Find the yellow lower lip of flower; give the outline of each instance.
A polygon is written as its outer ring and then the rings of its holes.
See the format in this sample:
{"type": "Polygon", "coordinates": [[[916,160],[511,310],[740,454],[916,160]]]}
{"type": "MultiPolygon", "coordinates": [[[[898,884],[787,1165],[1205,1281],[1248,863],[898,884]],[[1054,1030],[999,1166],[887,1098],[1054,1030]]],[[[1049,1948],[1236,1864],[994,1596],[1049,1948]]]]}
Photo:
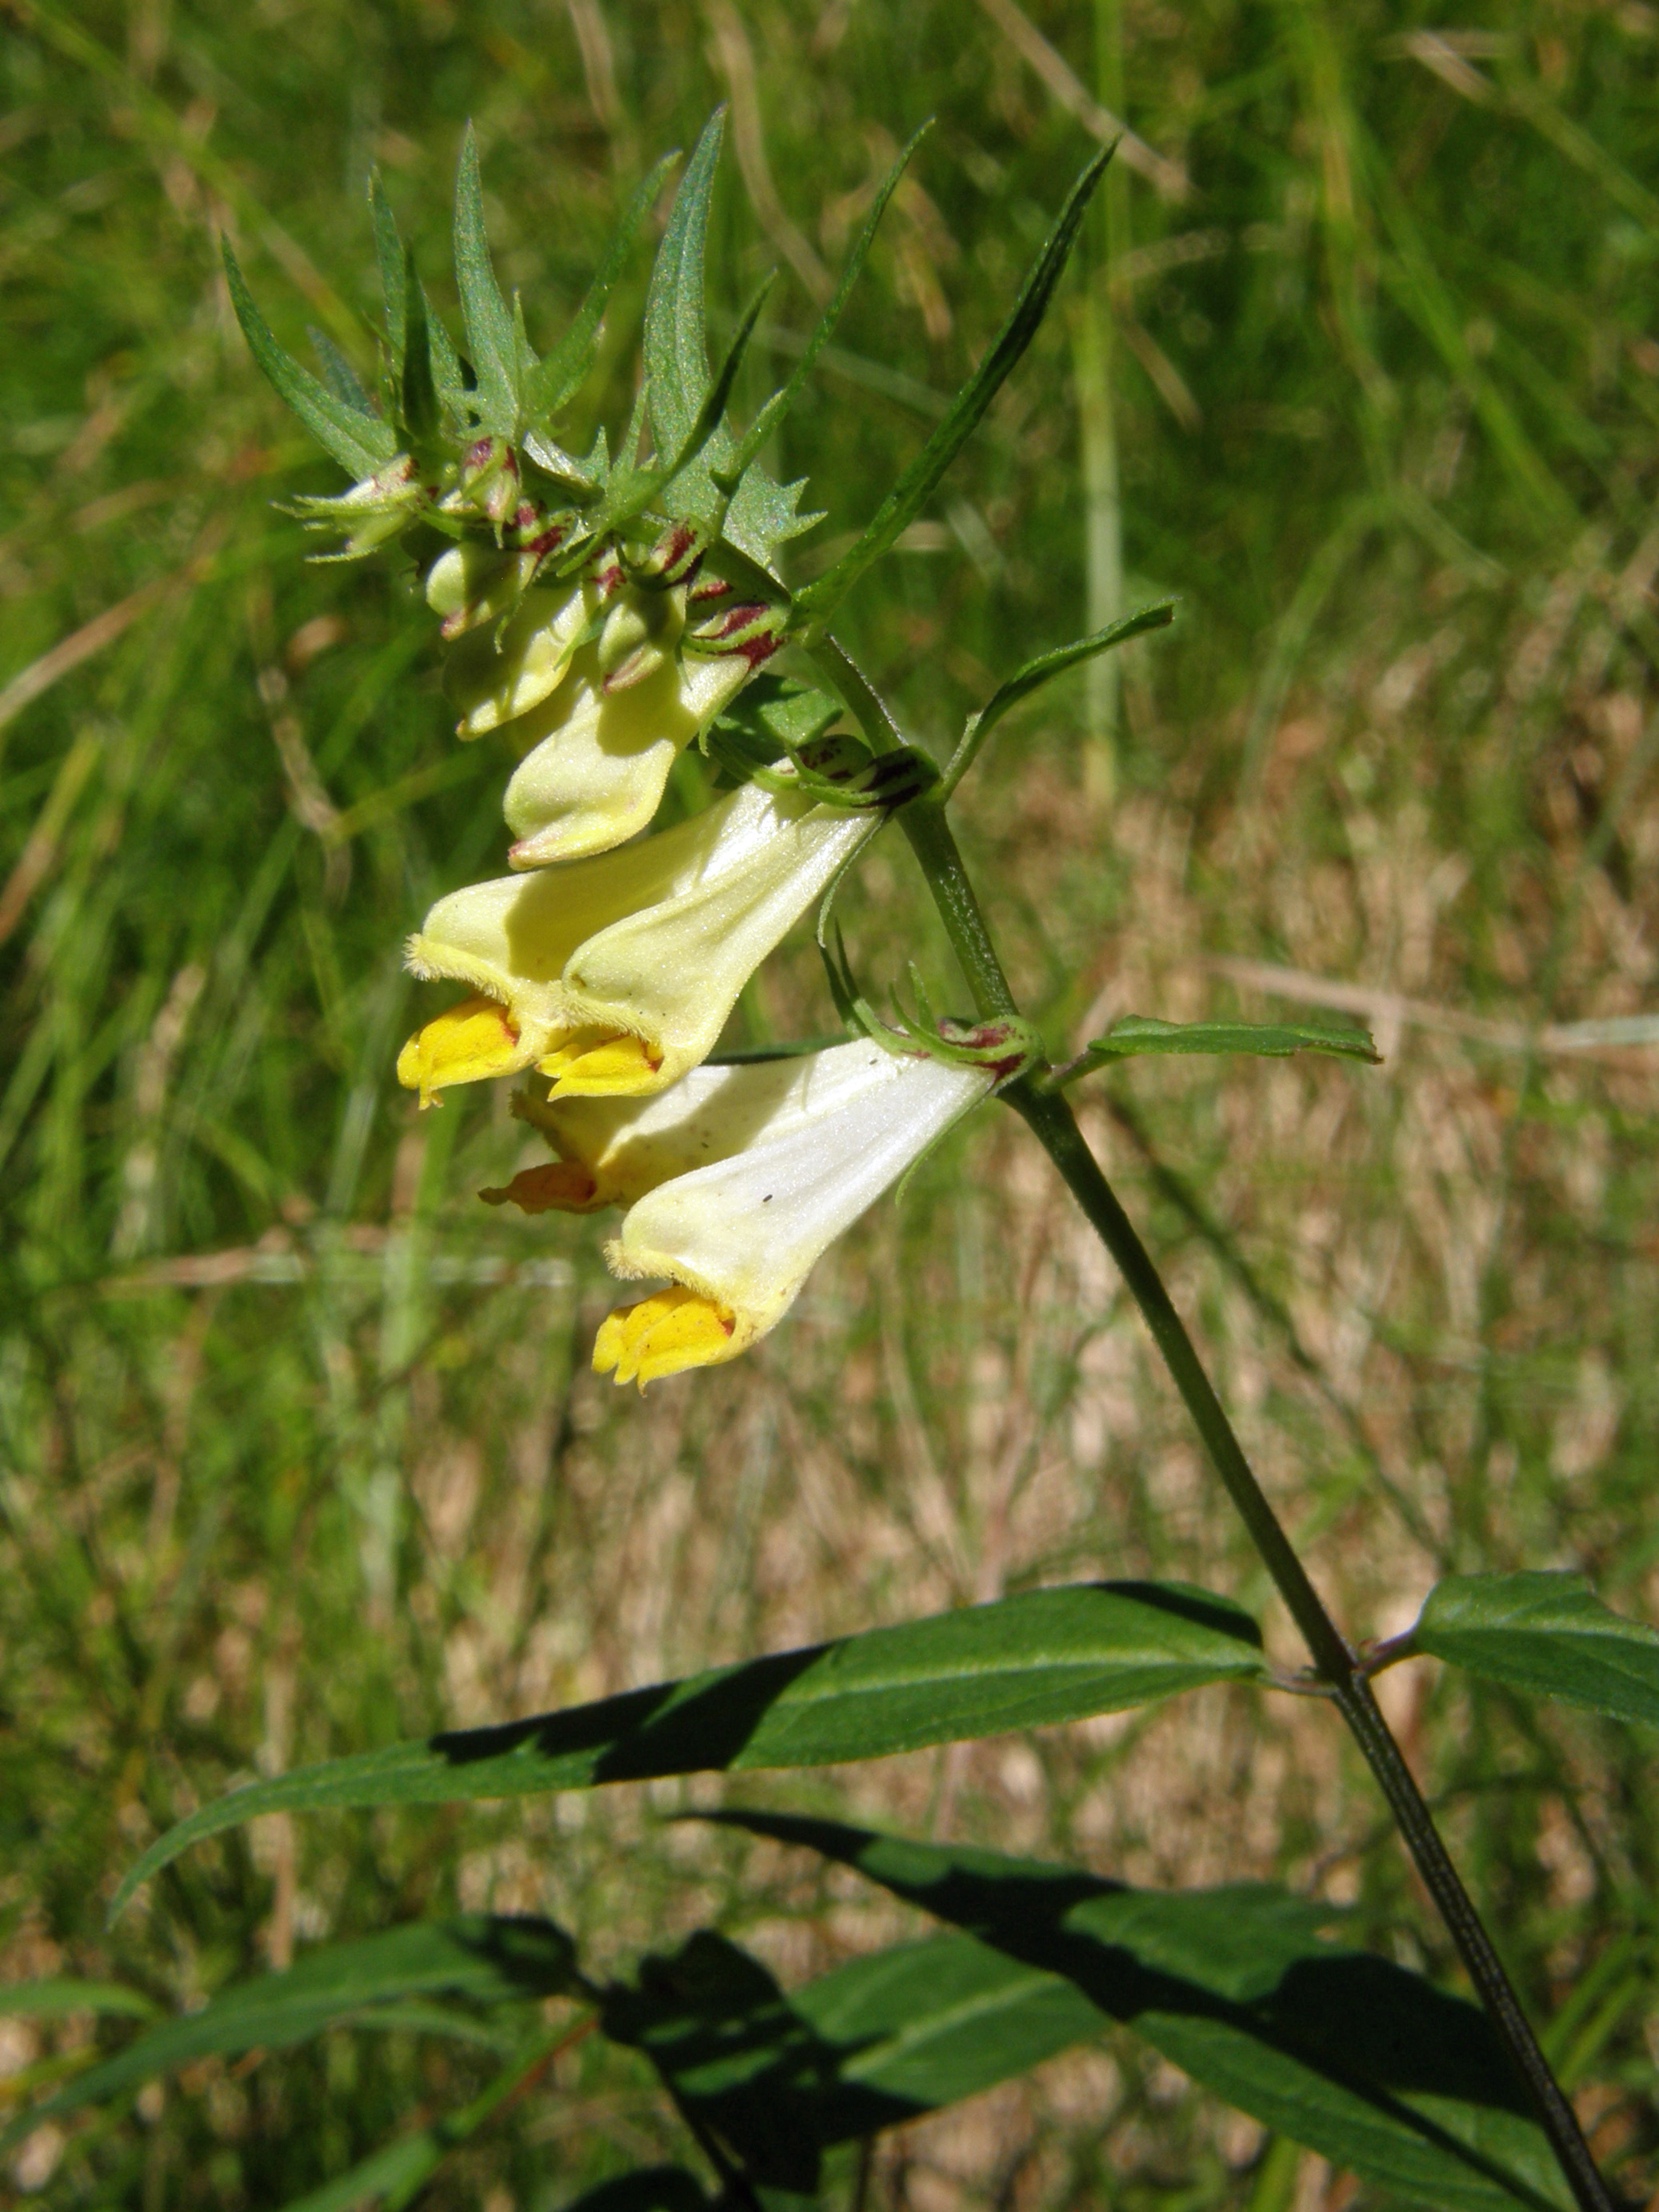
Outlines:
{"type": "Polygon", "coordinates": [[[520,1064],[519,1032],[507,1009],[495,1000],[476,994],[439,1015],[408,1040],[399,1054],[396,1072],[400,1085],[419,1091],[419,1105],[423,1109],[434,1103],[434,1094],[447,1085],[486,1079],[514,1071],[520,1064]]]}
{"type": "Polygon", "coordinates": [[[595,1203],[598,1189],[594,1176],[577,1162],[552,1162],[520,1171],[506,1187],[480,1190],[479,1199],[495,1206],[512,1202],[526,1213],[534,1215],[554,1210],[574,1212],[588,1211],[595,1203]]]}
{"type": "Polygon", "coordinates": [[[642,1393],[647,1382],[694,1367],[717,1364],[733,1356],[736,1319],[726,1308],[683,1285],[674,1285],[633,1305],[614,1310],[601,1325],[595,1340],[592,1364],[597,1374],[613,1373],[618,1385],[636,1380],[642,1393]]]}
{"type": "Polygon", "coordinates": [[[537,1063],[538,1072],[554,1079],[550,1097],[626,1097],[652,1091],[663,1056],[637,1036],[599,1027],[570,1030],[537,1063]]]}

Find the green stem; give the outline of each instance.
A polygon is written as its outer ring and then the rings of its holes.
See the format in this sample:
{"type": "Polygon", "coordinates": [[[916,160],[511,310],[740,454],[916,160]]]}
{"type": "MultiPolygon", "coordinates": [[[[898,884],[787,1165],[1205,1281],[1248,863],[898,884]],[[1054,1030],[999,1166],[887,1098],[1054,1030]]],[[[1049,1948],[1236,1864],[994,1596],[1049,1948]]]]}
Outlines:
{"type": "Polygon", "coordinates": [[[974,996],[976,1014],[986,1019],[1018,1018],[1018,1009],[973,891],[945,810],[928,794],[902,808],[896,817],[926,876],[938,909],[974,996]]]}
{"type": "MultiPolygon", "coordinates": [[[[1522,2081],[1582,2212],[1617,2212],[1566,2098],[1557,2082],[1493,1945],[1434,1824],[1431,1814],[1372,1693],[1363,1664],[1337,1627],[1251,1468],[1157,1267],[1092,1155],[1063,1094],[1042,1088],[1037,1071],[1030,1071],[1004,1093],[1037,1137],[1124,1276],[1223,1482],[1310,1650],[1316,1676],[1328,1687],[1385,1797],[1411,1855],[1522,2081]]],[[[898,814],[983,1018],[1018,1017],[1018,1011],[941,805],[922,798],[898,814]]]]}

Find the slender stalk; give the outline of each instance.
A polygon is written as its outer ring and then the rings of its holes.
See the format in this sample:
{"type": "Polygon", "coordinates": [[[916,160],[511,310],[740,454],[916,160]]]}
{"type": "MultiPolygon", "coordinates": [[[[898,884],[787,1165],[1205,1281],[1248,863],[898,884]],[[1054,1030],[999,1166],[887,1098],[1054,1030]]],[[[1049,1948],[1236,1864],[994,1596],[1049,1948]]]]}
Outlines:
{"type": "MultiPolygon", "coordinates": [[[[1004,1092],[1041,1142],[1121,1273],[1153,1335],[1218,1474],[1310,1652],[1316,1674],[1328,1689],[1384,1796],[1409,1850],[1533,2106],[1581,2212],[1618,2212],[1617,2203],[1599,2173],[1571,2105],[1555,2079],[1504,1966],[1441,1838],[1427,1806],[1374,1697],[1363,1664],[1331,1616],[1253,1471],[1158,1269],[1083,1138],[1068,1101],[1027,1073],[1004,1092]]],[[[923,798],[902,810],[898,817],[921,865],[982,1017],[1017,1016],[1018,1010],[941,806],[923,798]]]]}

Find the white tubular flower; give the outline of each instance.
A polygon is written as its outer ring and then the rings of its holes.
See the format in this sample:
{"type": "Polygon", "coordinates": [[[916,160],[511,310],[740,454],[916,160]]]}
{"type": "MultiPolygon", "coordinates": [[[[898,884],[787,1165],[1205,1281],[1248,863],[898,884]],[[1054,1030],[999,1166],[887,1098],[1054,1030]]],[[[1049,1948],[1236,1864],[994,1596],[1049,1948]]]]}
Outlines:
{"type": "Polygon", "coordinates": [[[560,690],[525,717],[513,734],[529,748],[507,787],[502,811],[515,840],[508,856],[514,868],[526,869],[607,850],[636,835],[656,814],[675,757],[702,731],[747,680],[754,663],[740,653],[710,659],[669,655],[638,680],[615,685],[601,671],[601,646],[583,647],[560,690]]]}
{"type": "Polygon", "coordinates": [[[669,1277],[670,1286],[611,1315],[599,1330],[593,1366],[640,1385],[690,1367],[734,1358],[781,1320],[820,1255],[953,1122],[988,1096],[999,1076],[992,1065],[951,1065],[920,1054],[897,1055],[863,1040],[792,1061],[697,1070],[664,1096],[639,1102],[560,1098],[526,1110],[562,1156],[548,1168],[529,1170],[505,1190],[483,1194],[492,1203],[510,1198],[530,1210],[588,1211],[611,1202],[629,1206],[619,1236],[605,1246],[612,1272],[626,1279],[669,1277]]]}
{"type": "Polygon", "coordinates": [[[469,887],[438,902],[407,947],[407,963],[416,974],[464,981],[479,994],[433,1020],[406,1044],[397,1065],[400,1082],[419,1091],[423,1106],[444,1085],[538,1067],[567,1096],[641,1096],[664,1090],[708,1056],[746,979],[883,820],[881,809],[843,810],[747,785],[690,820],[630,848],[469,887]]]}

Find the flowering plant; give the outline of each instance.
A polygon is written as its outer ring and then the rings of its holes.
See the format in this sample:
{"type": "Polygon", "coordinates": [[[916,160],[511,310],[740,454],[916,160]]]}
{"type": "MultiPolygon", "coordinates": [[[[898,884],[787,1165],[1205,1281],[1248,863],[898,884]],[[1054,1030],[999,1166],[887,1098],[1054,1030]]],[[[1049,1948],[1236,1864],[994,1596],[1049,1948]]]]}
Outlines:
{"type": "MultiPolygon", "coordinates": [[[[1215,1680],[1328,1699],[1351,1731],[1460,1953],[1485,2014],[1397,1965],[1332,1945],[1314,1905],[1267,1892],[1139,1894],[1073,1870],[728,1808],[722,1817],[849,1866],[955,1931],[863,1961],[786,1997],[731,1943],[706,1933],[636,1985],[595,1983],[552,1923],[465,1917],[319,1951],[269,1989],[249,1984],[81,2074],[16,2124],[114,2094],[184,2057],[251,2050],[371,2006],[459,1996],[502,2013],[512,2054],[483,2097],[404,2136],[310,2201],[406,2203],[453,2147],[534,2080],[572,2033],[603,2032],[655,2065],[725,2205],[769,2208],[815,2200],[836,2146],[986,2086],[1115,2019],[1259,2121],[1407,2200],[1464,2208],[1612,2203],[1577,2124],[1376,1701],[1372,1675],[1421,1652],[1619,1712],[1659,1711],[1659,1640],[1550,1577],[1464,1577],[1443,1583],[1406,1637],[1357,1650],[1334,1622],[1249,1464],[1160,1277],[1082,1138],[1066,1089],[1133,1053],[1321,1051],[1374,1060],[1362,1032],[1128,1019],[1060,1067],[1018,1007],[956,843],[949,808],[1008,708],[1058,672],[1170,621],[1166,602],[1027,663],[997,690],[943,764],[908,743],[832,629],[841,602],[920,511],[1040,325],[1104,161],[1080,176],[980,368],[863,531],[815,582],[791,590],[780,554],[811,521],[761,456],[830,335],[905,161],[889,177],[796,371],[741,431],[728,411],[764,287],[712,370],[704,332],[703,247],[722,118],[715,117],[689,162],[662,237],[647,305],[640,398],[613,458],[603,431],[580,459],[559,442],[563,416],[593,364],[605,307],[665,173],[645,179],[569,331],[544,359],[491,271],[473,146],[463,152],[454,232],[465,346],[434,318],[378,185],[371,194],[386,307],[379,404],[335,357],[320,383],[278,349],[228,255],[231,294],[252,350],[276,387],[355,481],[301,512],[357,557],[406,540],[421,555],[462,739],[498,738],[520,756],[504,791],[507,872],[441,898],[407,945],[415,973],[466,987],[405,1044],[396,1073],[428,1107],[450,1085],[523,1075],[514,1111],[552,1151],[482,1198],[535,1214],[624,1209],[605,1255],[620,1279],[662,1284],[600,1324],[595,1365],[640,1386],[744,1354],[781,1322],[822,1252],[959,1121],[1000,1096],[1027,1124],[1117,1264],[1310,1656],[1294,1675],[1268,1667],[1259,1626],[1230,1600],[1180,1586],[1128,1583],[1042,1590],[530,1721],[378,1750],[263,1781],[194,1813],[137,1861],[117,1905],[191,1842],[266,1811],[503,1796],[710,1769],[821,1765],[1114,1711],[1215,1680]],[[890,826],[908,842],[949,934],[971,1012],[876,1014],[825,922],[836,883],[890,826]],[[815,902],[842,1036],[733,1062],[720,1034],[747,978],[815,902]],[[688,819],[651,831],[675,761],[695,744],[727,788],[688,819]],[[577,2006],[580,2024],[524,2025],[527,1999],[577,2006]]],[[[654,2168],[605,2197],[613,2208],[704,2204],[706,2175],[654,2168]]]]}

